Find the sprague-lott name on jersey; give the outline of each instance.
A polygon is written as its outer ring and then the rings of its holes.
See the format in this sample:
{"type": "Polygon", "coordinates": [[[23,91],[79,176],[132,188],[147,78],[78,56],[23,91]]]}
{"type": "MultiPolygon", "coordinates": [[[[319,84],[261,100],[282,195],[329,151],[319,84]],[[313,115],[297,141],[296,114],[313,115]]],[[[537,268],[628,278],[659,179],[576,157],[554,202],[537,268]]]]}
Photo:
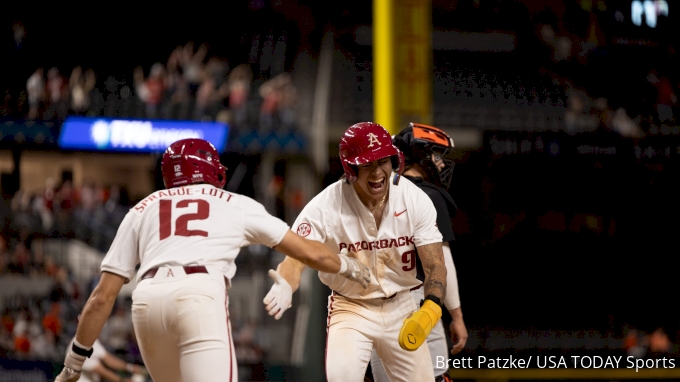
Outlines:
{"type": "Polygon", "coordinates": [[[366,250],[381,249],[414,245],[413,236],[402,236],[395,239],[384,239],[373,241],[360,241],[353,243],[339,243],[339,249],[341,250],[346,247],[349,252],[357,252],[360,250],[366,250]]]}
{"type": "Polygon", "coordinates": [[[217,188],[201,188],[199,193],[198,189],[179,187],[181,188],[173,188],[165,190],[152,194],[137,204],[137,205],[133,208],[139,212],[143,212],[144,208],[151,202],[160,198],[169,196],[186,195],[209,195],[229,202],[233,195],[217,188]]]}

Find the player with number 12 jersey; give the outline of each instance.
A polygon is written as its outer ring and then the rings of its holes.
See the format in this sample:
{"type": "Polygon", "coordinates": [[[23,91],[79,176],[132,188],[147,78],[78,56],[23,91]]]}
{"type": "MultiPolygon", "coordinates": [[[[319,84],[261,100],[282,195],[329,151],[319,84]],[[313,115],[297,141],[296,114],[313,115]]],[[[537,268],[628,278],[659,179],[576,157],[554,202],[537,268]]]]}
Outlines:
{"type": "Polygon", "coordinates": [[[142,264],[137,274],[139,279],[147,270],[163,265],[194,263],[204,265],[212,265],[218,267],[229,281],[237,271],[234,261],[242,247],[256,242],[272,247],[280,242],[288,227],[283,221],[271,217],[261,204],[246,196],[231,193],[208,184],[197,184],[157,191],[138,203],[125,218],[119,230],[128,234],[116,238],[102,267],[115,273],[124,271],[130,279],[136,263],[142,264]],[[126,245],[138,245],[144,247],[144,251],[133,251],[146,258],[134,259],[129,256],[116,256],[116,252],[126,252],[126,245]],[[181,236],[184,240],[166,240],[173,236],[181,236]],[[195,251],[200,246],[201,252],[195,251]]]}

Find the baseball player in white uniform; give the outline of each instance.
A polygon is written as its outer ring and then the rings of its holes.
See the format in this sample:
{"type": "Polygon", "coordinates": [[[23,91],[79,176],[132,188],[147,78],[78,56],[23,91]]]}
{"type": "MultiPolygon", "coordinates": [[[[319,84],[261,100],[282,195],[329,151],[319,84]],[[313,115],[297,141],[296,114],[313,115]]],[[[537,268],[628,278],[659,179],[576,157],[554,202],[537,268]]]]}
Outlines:
{"type": "MultiPolygon", "coordinates": [[[[381,125],[363,121],[347,129],[340,141],[340,156],[345,173],[344,178],[332,184],[312,199],[297,218],[294,227],[299,235],[322,242],[332,251],[342,250],[369,267],[374,277],[368,287],[323,271],[318,272],[320,280],[332,290],[328,303],[326,362],[327,380],[331,382],[362,382],[373,348],[380,357],[391,381],[412,382],[432,382],[434,378],[428,346],[420,346],[441,316],[441,302],[446,292],[446,271],[442,249],[442,237],[436,225],[437,212],[428,196],[411,182],[400,176],[403,166],[403,156],[393,144],[389,134],[381,125]],[[426,275],[423,283],[416,278],[416,248],[426,275]],[[413,300],[410,290],[423,287],[425,299],[418,304],[413,300]]],[[[282,298],[284,307],[290,298],[289,291],[297,289],[304,264],[286,259],[276,268],[281,280],[273,286],[264,304],[282,298]]],[[[270,315],[283,313],[266,307],[270,315]]]]}
{"type": "Polygon", "coordinates": [[[123,284],[136,277],[137,285],[132,295],[132,320],[144,362],[153,380],[166,382],[195,381],[237,381],[237,369],[228,311],[228,288],[236,270],[234,261],[241,247],[253,244],[264,244],[301,261],[313,268],[353,280],[360,289],[372,279],[369,268],[353,258],[340,255],[317,242],[305,239],[293,233],[285,222],[268,214],[261,204],[248,197],[222,190],[226,180],[226,169],[219,161],[219,156],[213,145],[202,139],[184,139],[171,144],[162,157],[162,174],[166,189],[152,193],[131,209],[121,224],[109,251],[102,262],[101,280],[84,307],[73,344],[65,359],[65,367],[55,381],[78,381],[85,358],[91,356],[94,343],[111,311],[114,302],[123,284]]]}
{"type": "MultiPolygon", "coordinates": [[[[452,320],[450,325],[453,347],[449,350],[442,320],[438,321],[427,338],[427,344],[429,348],[436,382],[445,382],[450,380],[447,374],[449,367],[448,363],[440,361],[463,350],[468,337],[462,313],[458,287],[457,273],[453,260],[450,244],[455,238],[452,230],[449,211],[455,211],[457,206],[448,192],[455,162],[443,157],[454,149],[453,139],[445,132],[435,127],[416,123],[412,123],[393,137],[393,143],[405,156],[405,165],[403,176],[410,180],[424,191],[431,199],[437,210],[437,226],[443,237],[443,249],[447,271],[447,290],[443,303],[450,313],[452,320]]],[[[382,365],[382,361],[374,350],[371,359],[371,369],[374,382],[391,382],[382,365]]],[[[424,298],[422,287],[411,292],[415,302],[424,298]]],[[[422,280],[422,272],[418,272],[418,278],[422,280]]],[[[421,268],[417,263],[417,271],[421,268]]]]}

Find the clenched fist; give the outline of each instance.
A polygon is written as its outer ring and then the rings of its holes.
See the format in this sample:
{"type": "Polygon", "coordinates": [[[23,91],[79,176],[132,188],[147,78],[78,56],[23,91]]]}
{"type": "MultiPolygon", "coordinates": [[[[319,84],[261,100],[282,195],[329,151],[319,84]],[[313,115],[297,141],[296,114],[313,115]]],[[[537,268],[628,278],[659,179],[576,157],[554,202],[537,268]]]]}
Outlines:
{"type": "Polygon", "coordinates": [[[77,371],[72,369],[68,367],[64,367],[58,376],[56,377],[55,382],[75,382],[79,380],[81,373],[81,371],[77,371]]]}
{"type": "Polygon", "coordinates": [[[57,377],[56,376],[55,382],[76,382],[80,378],[82,366],[86,358],[85,356],[79,355],[74,353],[73,350],[69,350],[64,362],[65,366],[57,377]]]}

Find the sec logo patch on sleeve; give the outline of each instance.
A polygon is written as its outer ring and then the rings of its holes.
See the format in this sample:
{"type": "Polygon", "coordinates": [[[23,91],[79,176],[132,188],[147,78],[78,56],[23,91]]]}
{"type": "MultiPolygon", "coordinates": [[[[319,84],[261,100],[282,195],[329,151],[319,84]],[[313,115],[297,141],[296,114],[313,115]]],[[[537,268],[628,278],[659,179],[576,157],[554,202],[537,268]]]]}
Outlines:
{"type": "Polygon", "coordinates": [[[302,237],[305,237],[309,235],[310,234],[312,229],[311,228],[310,224],[306,223],[302,223],[298,226],[297,230],[297,234],[302,237]]]}

